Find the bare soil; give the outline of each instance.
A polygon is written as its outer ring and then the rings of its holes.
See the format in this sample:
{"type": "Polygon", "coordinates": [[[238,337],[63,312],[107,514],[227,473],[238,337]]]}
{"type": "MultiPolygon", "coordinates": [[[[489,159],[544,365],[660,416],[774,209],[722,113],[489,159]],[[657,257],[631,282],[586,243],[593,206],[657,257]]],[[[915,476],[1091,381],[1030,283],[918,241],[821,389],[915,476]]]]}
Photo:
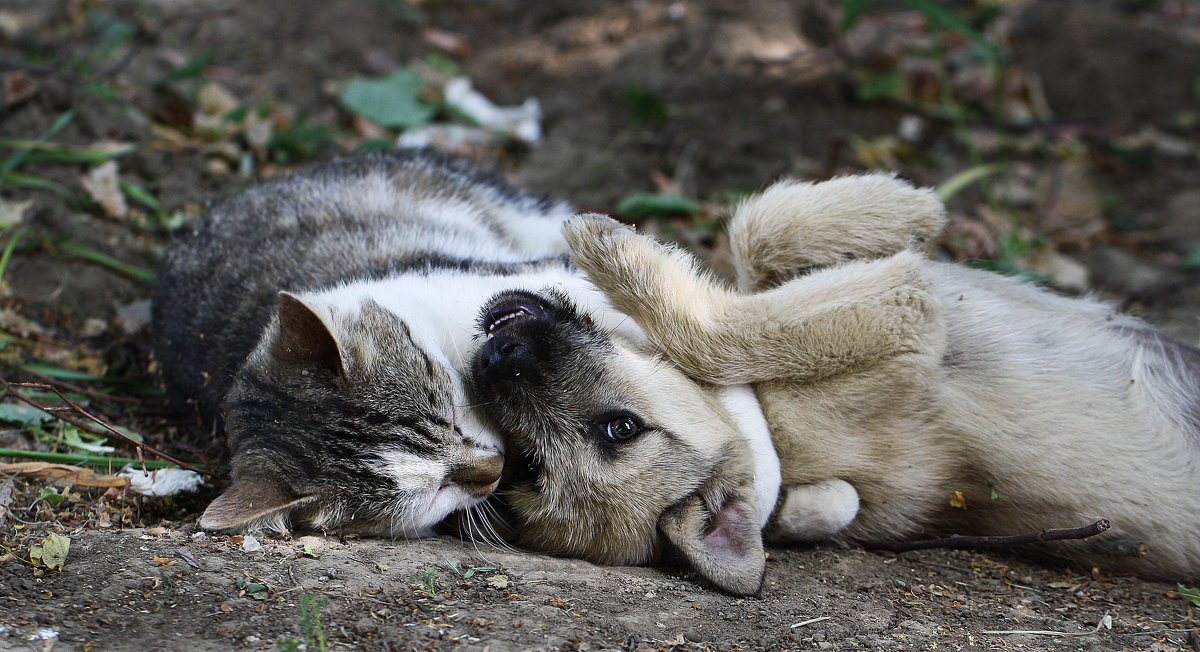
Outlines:
{"type": "MultiPolygon", "coordinates": [[[[629,190],[674,190],[706,200],[756,188],[783,174],[816,177],[882,165],[934,186],[983,159],[1008,161],[1011,171],[998,196],[1021,217],[1008,235],[1026,246],[1015,261],[1041,270],[1059,287],[1103,295],[1185,341],[1200,342],[1200,284],[1190,259],[1200,248],[1200,40],[1200,12],[1190,2],[1011,2],[990,27],[1012,55],[1009,83],[1038,119],[1024,124],[949,119],[919,99],[927,60],[908,58],[903,40],[927,31],[919,13],[871,14],[844,39],[830,29],[831,3],[635,0],[599,4],[575,0],[412,3],[380,0],[238,2],[153,0],[134,7],[112,3],[145,25],[134,52],[108,73],[127,93],[123,103],[101,100],[85,88],[86,77],[58,65],[97,46],[73,20],[81,3],[7,0],[0,12],[21,22],[0,32],[0,73],[20,72],[37,87],[32,96],[0,105],[0,137],[34,138],[66,110],[76,115],[55,141],[83,145],[110,138],[141,145],[121,161],[121,174],[159,198],[166,213],[199,214],[206,202],[296,164],[263,160],[246,176],[221,142],[179,141],[163,125],[185,132],[188,96],[151,83],[203,52],[212,52],[204,73],[242,100],[265,99],[299,121],[361,130],[334,101],[336,83],[423,59],[433,47],[429,29],[459,37],[458,63],[479,89],[502,105],[540,98],[547,138],[539,148],[467,153],[499,166],[522,186],[567,197],[583,208],[607,210],[629,190]],[[910,93],[898,99],[863,100],[864,75],[890,66],[905,70],[910,93]],[[632,112],[627,90],[650,88],[668,110],[666,119],[646,121],[632,112]],[[42,61],[29,58],[33,42],[43,44],[42,61]]],[[[184,499],[142,499],[76,486],[57,507],[35,499],[47,482],[17,478],[0,541],[12,556],[0,556],[0,650],[453,649],[1200,650],[1200,613],[1169,584],[1035,562],[1004,554],[940,550],[893,554],[827,547],[771,549],[766,588],[759,597],[738,599],[713,591],[684,569],[606,567],[440,538],[421,541],[341,540],[334,534],[252,540],[199,533],[194,521],[214,490],[184,499]],[[70,555],[60,572],[30,567],[29,545],[52,531],[71,537],[70,555]]],[[[7,368],[21,355],[92,362],[107,373],[145,382],[153,378],[145,318],[149,284],[66,253],[54,245],[65,238],[152,270],[166,237],[53,193],[0,186],[0,199],[34,201],[23,223],[39,235],[18,248],[4,276],[3,331],[20,339],[5,351],[7,368]]],[[[972,185],[949,202],[954,224],[942,250],[947,258],[995,257],[1006,237],[992,201],[972,185]]],[[[200,461],[218,461],[222,442],[159,406],[138,411],[107,410],[173,454],[200,461]]],[[[725,270],[720,231],[678,219],[645,224],[701,250],[725,270]]],[[[84,167],[32,165],[27,170],[77,189],[84,167]]],[[[965,99],[990,97],[963,62],[953,83],[965,99]]],[[[36,446],[18,432],[4,431],[0,446],[36,446]]]]}

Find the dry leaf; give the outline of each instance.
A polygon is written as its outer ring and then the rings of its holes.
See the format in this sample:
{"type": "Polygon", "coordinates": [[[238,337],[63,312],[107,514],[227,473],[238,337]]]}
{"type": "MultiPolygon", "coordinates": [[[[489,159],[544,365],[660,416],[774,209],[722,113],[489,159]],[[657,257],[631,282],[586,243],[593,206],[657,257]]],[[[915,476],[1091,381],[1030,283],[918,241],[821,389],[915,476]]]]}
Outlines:
{"type": "Polygon", "coordinates": [[[144,534],[150,536],[160,536],[165,535],[168,531],[167,529],[161,526],[158,526],[150,528],[144,530],[144,534]]]}
{"type": "Polygon", "coordinates": [[[221,118],[238,108],[239,102],[230,91],[220,84],[213,82],[207,82],[198,92],[196,98],[198,107],[203,114],[214,117],[221,118]]]}
{"type": "Polygon", "coordinates": [[[40,564],[51,570],[61,571],[69,551],[71,539],[55,533],[50,533],[47,537],[36,543],[31,544],[30,553],[30,560],[35,566],[40,564]]]}
{"type": "Polygon", "coordinates": [[[949,504],[953,507],[966,510],[966,501],[961,491],[955,491],[950,495],[949,504]]]}
{"type": "Polygon", "coordinates": [[[190,565],[195,568],[202,569],[201,563],[196,559],[195,555],[185,548],[181,548],[176,550],[175,554],[186,561],[190,565]]]}
{"type": "Polygon", "coordinates": [[[94,169],[82,178],[81,183],[91,196],[103,207],[106,214],[112,217],[123,218],[128,215],[128,207],[119,185],[118,167],[116,161],[108,161],[94,169]]]}
{"type": "Polygon", "coordinates": [[[128,483],[128,479],[107,475],[100,475],[89,469],[70,465],[39,462],[23,462],[19,463],[0,464],[0,472],[8,474],[19,473],[24,476],[44,479],[61,480],[85,486],[108,487],[125,487],[128,483]]]}
{"type": "Polygon", "coordinates": [[[21,223],[25,215],[33,205],[33,200],[29,199],[22,201],[11,201],[0,198],[0,228],[7,228],[21,223]]]}
{"type": "Polygon", "coordinates": [[[20,103],[33,96],[37,89],[37,85],[32,81],[24,71],[17,70],[0,76],[0,84],[3,88],[4,94],[4,103],[9,106],[20,103]]]}
{"type": "Polygon", "coordinates": [[[155,556],[152,557],[154,565],[159,567],[166,566],[174,565],[179,563],[173,559],[155,556]]]}
{"type": "Polygon", "coordinates": [[[433,28],[426,28],[421,33],[422,39],[428,44],[457,58],[463,58],[469,55],[471,51],[470,45],[462,35],[433,28]]]}
{"type": "Polygon", "coordinates": [[[504,574],[496,574],[488,577],[487,583],[490,587],[498,589],[506,589],[509,585],[509,579],[504,574]]]}

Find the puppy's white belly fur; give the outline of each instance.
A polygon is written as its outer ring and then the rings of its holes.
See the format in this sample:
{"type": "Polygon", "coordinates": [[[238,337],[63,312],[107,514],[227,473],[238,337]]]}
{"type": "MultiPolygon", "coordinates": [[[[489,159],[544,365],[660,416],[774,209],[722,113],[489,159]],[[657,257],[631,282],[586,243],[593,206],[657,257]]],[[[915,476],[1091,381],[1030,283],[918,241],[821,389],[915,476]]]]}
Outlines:
{"type": "MultiPolygon", "coordinates": [[[[795,486],[788,489],[777,519],[780,534],[790,540],[811,541],[828,539],[848,526],[858,514],[859,498],[856,488],[839,478],[809,484],[795,486]]],[[[755,487],[758,499],[760,528],[767,525],[780,493],[782,481],[780,461],[773,444],[768,426],[753,388],[747,384],[725,387],[718,394],[720,400],[751,447],[755,465],[755,487]]]]}
{"type": "Polygon", "coordinates": [[[772,441],[769,429],[756,394],[749,384],[727,386],[719,391],[718,398],[731,416],[738,428],[750,445],[755,465],[755,487],[758,498],[758,507],[761,527],[765,527],[770,517],[779,495],[782,479],[780,462],[772,441]]]}
{"type": "Polygon", "coordinates": [[[859,498],[856,489],[846,481],[839,479],[831,479],[814,483],[794,486],[789,488],[776,520],[780,535],[789,540],[798,541],[812,541],[828,539],[848,526],[858,514],[859,498]]]}

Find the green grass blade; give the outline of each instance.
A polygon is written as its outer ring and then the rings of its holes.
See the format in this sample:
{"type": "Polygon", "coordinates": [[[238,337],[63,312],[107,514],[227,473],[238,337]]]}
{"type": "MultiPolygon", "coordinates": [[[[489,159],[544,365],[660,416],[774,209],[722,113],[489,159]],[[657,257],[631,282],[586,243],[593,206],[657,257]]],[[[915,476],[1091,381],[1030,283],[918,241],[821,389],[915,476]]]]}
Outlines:
{"type": "Polygon", "coordinates": [[[49,190],[67,198],[71,197],[72,193],[66,186],[53,181],[32,175],[10,171],[5,173],[0,174],[0,184],[6,184],[19,187],[49,190]]]}
{"type": "Polygon", "coordinates": [[[157,215],[161,215],[165,212],[161,204],[156,197],[143,187],[133,182],[121,181],[119,184],[121,191],[129,198],[143,205],[157,215]]]}
{"type": "Polygon", "coordinates": [[[181,65],[181,66],[157,79],[150,85],[154,88],[161,88],[173,82],[188,79],[198,79],[202,77],[204,69],[213,56],[214,51],[210,49],[205,51],[181,65]]]}
{"type": "Polygon", "coordinates": [[[942,3],[935,0],[904,0],[906,4],[923,14],[927,20],[944,29],[957,33],[974,42],[985,50],[993,61],[998,61],[1002,58],[1000,49],[964,21],[953,11],[949,9],[942,3]]]}
{"type": "Polygon", "coordinates": [[[156,277],[154,273],[136,266],[118,260],[108,255],[80,244],[69,241],[63,241],[58,244],[59,249],[64,252],[77,257],[109,268],[117,272],[139,281],[153,283],[156,277]]]}
{"type": "MultiPolygon", "coordinates": [[[[77,465],[103,469],[118,470],[127,465],[132,465],[139,469],[141,464],[137,459],[129,458],[45,452],[6,448],[0,448],[0,457],[18,458],[51,463],[77,465]]],[[[146,469],[173,468],[179,468],[175,464],[161,460],[144,459],[146,469]]],[[[206,468],[202,465],[193,465],[199,468],[206,468]]]]}
{"type": "Polygon", "coordinates": [[[28,228],[24,227],[19,227],[13,231],[8,242],[6,244],[2,254],[0,254],[0,282],[2,282],[5,273],[10,259],[17,245],[23,236],[28,232],[28,228]]]}
{"type": "MultiPolygon", "coordinates": [[[[36,139],[36,142],[45,142],[60,132],[74,118],[74,110],[66,112],[59,116],[51,126],[36,139]]],[[[26,148],[15,153],[2,163],[0,163],[0,178],[5,177],[23,163],[33,150],[26,148]]]]}
{"type": "Polygon", "coordinates": [[[42,145],[31,149],[27,161],[34,163],[47,163],[99,165],[126,155],[135,151],[137,146],[131,145],[118,145],[89,148],[74,148],[42,145]]]}
{"type": "Polygon", "coordinates": [[[97,376],[48,364],[31,362],[20,364],[9,364],[11,366],[53,379],[74,382],[102,383],[108,385],[119,386],[146,396],[160,396],[162,391],[152,385],[126,378],[106,376],[97,376]]]}
{"type": "Polygon", "coordinates": [[[973,183],[1002,172],[1005,168],[1004,164],[993,163],[973,166],[954,175],[942,183],[937,191],[941,201],[945,202],[973,183]]]}

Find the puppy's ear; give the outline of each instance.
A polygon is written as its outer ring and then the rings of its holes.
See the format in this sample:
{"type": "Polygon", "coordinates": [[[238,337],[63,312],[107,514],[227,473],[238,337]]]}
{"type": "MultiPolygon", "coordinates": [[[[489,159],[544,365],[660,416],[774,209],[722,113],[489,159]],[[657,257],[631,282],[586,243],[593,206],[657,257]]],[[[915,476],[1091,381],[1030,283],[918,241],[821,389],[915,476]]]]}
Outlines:
{"type": "Polygon", "coordinates": [[[199,522],[201,529],[222,531],[253,528],[260,525],[272,530],[281,531],[286,528],[288,517],[293,510],[315,500],[316,496],[297,496],[276,472],[260,467],[251,472],[237,475],[230,487],[207,507],[199,522]]]}
{"type": "Polygon", "coordinates": [[[742,485],[726,495],[719,509],[714,512],[708,506],[702,495],[692,495],[669,508],[659,519],[659,528],[696,571],[722,590],[737,595],[753,595],[761,589],[765,568],[765,559],[756,503],[756,495],[751,485],[742,485]]]}

